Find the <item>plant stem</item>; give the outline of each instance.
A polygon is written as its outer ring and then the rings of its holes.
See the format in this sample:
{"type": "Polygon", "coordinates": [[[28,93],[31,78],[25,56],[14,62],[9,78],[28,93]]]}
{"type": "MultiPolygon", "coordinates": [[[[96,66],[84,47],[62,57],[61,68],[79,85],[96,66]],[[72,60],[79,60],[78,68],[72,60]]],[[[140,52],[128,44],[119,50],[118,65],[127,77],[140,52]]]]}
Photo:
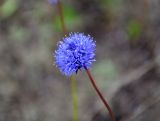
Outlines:
{"type": "Polygon", "coordinates": [[[73,75],[70,77],[71,83],[71,90],[72,98],[73,112],[73,121],[78,121],[78,103],[77,90],[77,84],[74,76],[73,75]]]}
{"type": "Polygon", "coordinates": [[[85,69],[87,74],[89,78],[91,83],[92,83],[92,85],[96,91],[102,101],[109,112],[110,118],[111,116],[112,121],[116,121],[115,117],[109,105],[101,93],[96,84],[90,72],[86,67],[85,69]]]}
{"type": "MultiPolygon", "coordinates": [[[[71,85],[71,95],[72,99],[73,113],[73,121],[78,121],[78,103],[77,88],[77,84],[74,76],[73,75],[70,77],[71,83],[70,81],[71,85]]],[[[57,1],[57,6],[60,18],[61,25],[63,33],[65,36],[67,34],[67,30],[65,25],[63,11],[62,2],[61,4],[60,0],[57,1]]]]}
{"type": "Polygon", "coordinates": [[[57,3],[58,10],[59,12],[60,18],[62,29],[64,35],[67,34],[66,28],[64,20],[63,10],[62,3],[61,4],[60,0],[58,0],[57,3]]]}
{"type": "MultiPolygon", "coordinates": [[[[77,86],[76,81],[73,75],[70,77],[71,83],[71,95],[72,99],[73,113],[73,121],[78,121],[78,101],[77,90],[77,86]]],[[[57,6],[59,13],[60,19],[62,30],[64,35],[67,34],[67,30],[65,25],[63,11],[62,2],[61,4],[60,0],[58,0],[57,6]]]]}

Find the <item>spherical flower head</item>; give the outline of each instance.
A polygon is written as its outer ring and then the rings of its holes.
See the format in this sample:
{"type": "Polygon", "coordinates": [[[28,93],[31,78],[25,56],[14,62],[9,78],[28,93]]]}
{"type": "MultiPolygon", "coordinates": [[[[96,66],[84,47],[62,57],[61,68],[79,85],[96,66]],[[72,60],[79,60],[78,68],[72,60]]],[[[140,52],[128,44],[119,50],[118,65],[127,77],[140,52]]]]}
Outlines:
{"type": "Polygon", "coordinates": [[[59,0],[48,0],[48,2],[52,5],[56,4],[58,1],[59,0]]]}
{"type": "Polygon", "coordinates": [[[93,39],[90,35],[85,35],[82,33],[72,33],[67,37],[63,38],[63,40],[58,43],[58,48],[55,52],[55,62],[56,66],[60,69],[61,72],[67,76],[71,76],[72,74],[76,72],[77,73],[79,69],[86,69],[90,68],[91,65],[94,60],[95,62],[95,49],[96,45],[94,40],[93,39]]]}

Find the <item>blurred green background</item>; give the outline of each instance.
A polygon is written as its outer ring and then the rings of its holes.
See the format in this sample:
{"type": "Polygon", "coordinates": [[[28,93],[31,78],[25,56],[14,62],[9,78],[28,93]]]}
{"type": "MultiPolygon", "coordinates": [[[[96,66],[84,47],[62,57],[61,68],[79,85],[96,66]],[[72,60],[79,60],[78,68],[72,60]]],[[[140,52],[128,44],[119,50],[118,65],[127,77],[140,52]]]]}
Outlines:
{"type": "MultiPolygon", "coordinates": [[[[91,71],[101,91],[109,101],[113,109],[118,121],[160,121],[160,72],[160,15],[160,0],[62,0],[65,22],[68,32],[83,32],[92,36],[96,41],[97,46],[96,51],[96,61],[92,66],[91,71]]],[[[60,20],[56,5],[50,5],[47,0],[0,0],[0,121],[72,121],[72,112],[70,82],[68,78],[60,74],[59,70],[55,67],[53,55],[56,48],[56,43],[63,38],[60,20]]],[[[79,117],[79,121],[109,121],[109,117],[101,102],[92,87],[85,72],[80,71],[76,76],[78,85],[79,117]]]]}

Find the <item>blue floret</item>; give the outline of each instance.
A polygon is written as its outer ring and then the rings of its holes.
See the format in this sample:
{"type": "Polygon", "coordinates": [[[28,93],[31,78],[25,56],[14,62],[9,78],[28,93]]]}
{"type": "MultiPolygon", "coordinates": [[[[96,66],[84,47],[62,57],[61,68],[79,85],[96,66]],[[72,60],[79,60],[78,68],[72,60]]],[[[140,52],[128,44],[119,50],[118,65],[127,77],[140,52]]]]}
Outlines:
{"type": "Polygon", "coordinates": [[[48,0],[49,3],[53,5],[57,3],[57,0],[48,0]]]}
{"type": "Polygon", "coordinates": [[[60,69],[61,72],[67,76],[71,76],[73,73],[77,73],[79,69],[83,69],[88,68],[86,69],[90,68],[91,65],[94,60],[95,62],[94,56],[95,58],[95,47],[96,47],[95,43],[91,37],[92,36],[88,35],[87,36],[81,33],[72,33],[67,37],[63,38],[63,40],[58,43],[58,48],[55,52],[55,62],[56,66],[60,69]]]}

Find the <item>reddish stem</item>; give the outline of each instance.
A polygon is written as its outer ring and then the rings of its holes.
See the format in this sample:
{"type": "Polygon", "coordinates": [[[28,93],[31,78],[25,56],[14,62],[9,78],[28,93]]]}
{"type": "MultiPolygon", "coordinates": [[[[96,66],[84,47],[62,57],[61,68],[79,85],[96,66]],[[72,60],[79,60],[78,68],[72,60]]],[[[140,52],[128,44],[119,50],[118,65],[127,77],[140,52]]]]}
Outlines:
{"type": "Polygon", "coordinates": [[[65,23],[64,21],[63,8],[61,3],[60,0],[58,0],[58,1],[57,5],[60,17],[61,24],[63,33],[65,35],[67,33],[65,23]]]}
{"type": "Polygon", "coordinates": [[[111,117],[112,121],[116,121],[115,117],[109,105],[101,93],[96,84],[89,70],[86,68],[86,71],[89,78],[94,88],[102,101],[109,112],[109,114],[111,117]]]}

